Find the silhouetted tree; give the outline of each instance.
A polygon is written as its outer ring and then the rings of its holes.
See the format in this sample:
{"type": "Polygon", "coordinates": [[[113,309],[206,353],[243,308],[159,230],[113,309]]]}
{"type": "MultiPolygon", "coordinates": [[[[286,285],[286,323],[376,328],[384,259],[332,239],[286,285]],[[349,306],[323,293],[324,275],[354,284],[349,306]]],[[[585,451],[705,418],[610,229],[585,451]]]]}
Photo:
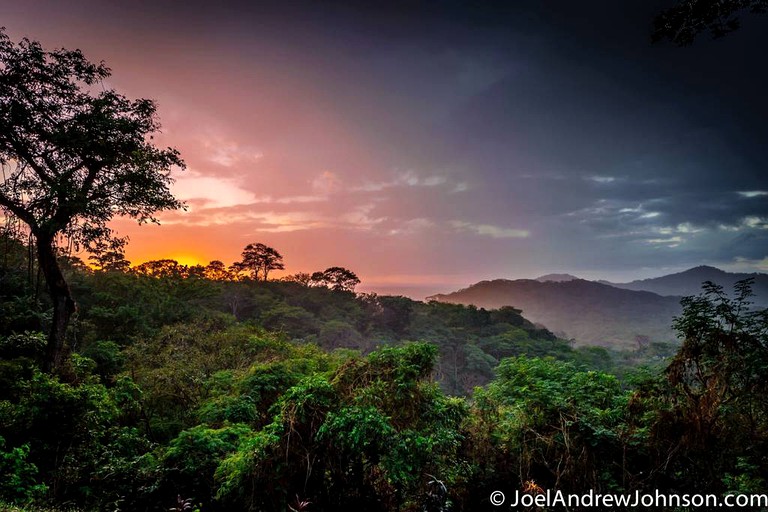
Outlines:
{"type": "Polygon", "coordinates": [[[259,280],[260,275],[264,281],[267,281],[270,270],[283,270],[282,255],[275,249],[260,243],[247,245],[242,253],[242,260],[232,265],[239,272],[248,272],[254,280],[259,280]]]}
{"type": "Polygon", "coordinates": [[[206,267],[200,264],[196,264],[192,265],[184,266],[186,271],[184,276],[187,278],[205,278],[206,267]]]}
{"type": "Polygon", "coordinates": [[[755,13],[764,13],[768,11],[768,0],[680,0],[676,5],[660,13],[654,20],[654,29],[652,37],[654,41],[668,39],[677,44],[683,46],[691,44],[700,33],[707,31],[715,38],[721,37],[739,28],[740,24],[739,15],[746,12],[755,13]]]}
{"type": "Polygon", "coordinates": [[[124,247],[126,243],[126,238],[115,237],[110,239],[103,239],[95,241],[90,250],[91,254],[89,259],[95,268],[100,271],[120,271],[124,272],[130,269],[130,261],[126,260],[124,256],[124,247]]]}
{"type": "Polygon", "coordinates": [[[205,267],[204,272],[204,276],[208,279],[218,281],[222,281],[231,280],[233,276],[229,270],[224,263],[218,260],[213,260],[205,267]]]}
{"type": "Polygon", "coordinates": [[[103,63],[96,64],[87,60],[79,50],[60,49],[46,52],[38,42],[24,39],[18,44],[12,43],[4,31],[0,31],[0,160],[4,180],[0,183],[0,207],[22,221],[33,235],[36,253],[53,305],[53,316],[48,341],[46,367],[52,370],[61,364],[67,326],[77,307],[56,257],[57,240],[63,235],[77,246],[90,246],[98,241],[113,238],[108,223],[115,214],[133,217],[141,223],[156,220],[152,215],[158,211],[178,208],[183,205],[170,194],[170,168],[184,165],[176,149],[159,149],[152,144],[151,135],[159,129],[155,103],[146,99],[131,100],[102,85],[111,72],[103,63]]]}
{"type": "Polygon", "coordinates": [[[347,291],[354,292],[355,287],[360,284],[360,280],[354,272],[342,267],[330,267],[324,271],[313,273],[310,279],[310,283],[316,286],[325,286],[336,291],[347,291]]]}
{"type": "Polygon", "coordinates": [[[310,286],[312,283],[312,277],[309,273],[303,272],[298,273],[289,275],[282,278],[283,281],[288,282],[292,282],[300,284],[304,286],[310,286]]]}
{"type": "Polygon", "coordinates": [[[166,278],[173,277],[182,278],[187,276],[187,267],[178,263],[176,260],[170,259],[162,259],[160,260],[153,260],[145,262],[132,268],[133,271],[138,274],[158,278],[166,278]]]}

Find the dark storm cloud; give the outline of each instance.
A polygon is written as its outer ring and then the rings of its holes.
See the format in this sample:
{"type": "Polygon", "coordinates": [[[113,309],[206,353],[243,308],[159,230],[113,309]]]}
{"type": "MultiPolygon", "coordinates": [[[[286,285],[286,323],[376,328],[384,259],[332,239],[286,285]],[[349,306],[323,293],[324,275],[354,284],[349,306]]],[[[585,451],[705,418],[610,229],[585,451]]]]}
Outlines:
{"type": "Polygon", "coordinates": [[[319,17],[343,27],[330,45],[352,44],[335,75],[347,90],[342,105],[370,137],[390,144],[380,155],[396,165],[449,175],[455,180],[466,180],[471,190],[447,199],[438,189],[401,191],[391,209],[383,201],[377,208],[385,217],[400,211],[404,220],[417,218],[529,229],[534,239],[557,236],[558,243],[545,245],[556,251],[585,241],[581,264],[598,260],[605,266],[651,264],[659,257],[684,264],[702,259],[729,261],[739,256],[757,258],[766,250],[762,219],[768,216],[768,202],[764,196],[744,197],[738,193],[768,191],[768,174],[761,171],[768,131],[763,121],[768,111],[761,92],[768,84],[764,68],[756,65],[766,40],[750,28],[726,41],[685,49],[649,46],[646,23],[655,10],[633,2],[630,9],[561,2],[542,8],[540,3],[517,4],[512,8],[493,4],[479,10],[458,2],[445,9],[429,3],[416,10],[406,4],[381,5],[351,13],[336,6],[319,17]],[[370,93],[390,116],[379,116],[371,126],[370,93]],[[598,255],[589,247],[613,248],[598,255]]]}
{"type": "Polygon", "coordinates": [[[194,173],[185,185],[203,193],[218,178],[217,186],[240,199],[236,205],[205,208],[204,196],[192,217],[172,219],[201,226],[238,221],[254,230],[310,238],[309,229],[350,231],[346,247],[369,246],[373,235],[393,262],[379,272],[399,272],[398,251],[422,263],[413,273],[435,270],[488,277],[586,269],[631,269],[761,260],[768,255],[768,174],[765,169],[768,134],[768,68],[761,64],[768,45],[768,19],[748,19],[742,29],[715,43],[703,39],[689,49],[649,44],[650,20],[667,2],[470,1],[382,2],[153,2],[141,3],[73,2],[65,7],[35,0],[18,8],[19,16],[54,31],[68,25],[78,38],[148,71],[128,85],[154,95],[184,122],[170,125],[192,142],[185,151],[194,173]]]}

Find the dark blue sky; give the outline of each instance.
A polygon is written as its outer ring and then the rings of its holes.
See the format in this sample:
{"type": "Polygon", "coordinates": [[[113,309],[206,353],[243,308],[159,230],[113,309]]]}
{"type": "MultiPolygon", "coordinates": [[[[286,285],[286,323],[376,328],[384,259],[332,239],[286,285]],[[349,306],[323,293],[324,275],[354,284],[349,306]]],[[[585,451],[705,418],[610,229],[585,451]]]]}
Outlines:
{"type": "Polygon", "coordinates": [[[27,35],[51,46],[81,47],[94,60],[104,59],[116,71],[112,85],[129,95],[157,98],[166,130],[163,140],[180,148],[191,170],[179,179],[178,193],[193,205],[191,214],[170,216],[157,232],[120,226],[131,234],[134,260],[187,254],[191,259],[235,259],[245,243],[262,240],[282,249],[289,272],[340,264],[354,269],[375,289],[420,294],[455,288],[488,277],[529,277],[553,271],[618,280],[647,277],[702,264],[749,271],[768,269],[768,174],[765,169],[768,134],[768,78],[764,54],[768,49],[768,16],[745,16],[742,30],[714,42],[705,33],[691,48],[650,43],[651,18],[670,2],[629,1],[467,2],[367,2],[352,8],[341,2],[151,2],[113,3],[77,1],[66,7],[35,0],[8,7],[4,22],[13,38],[27,35]],[[162,251],[161,241],[172,237],[178,249],[162,251]]]}

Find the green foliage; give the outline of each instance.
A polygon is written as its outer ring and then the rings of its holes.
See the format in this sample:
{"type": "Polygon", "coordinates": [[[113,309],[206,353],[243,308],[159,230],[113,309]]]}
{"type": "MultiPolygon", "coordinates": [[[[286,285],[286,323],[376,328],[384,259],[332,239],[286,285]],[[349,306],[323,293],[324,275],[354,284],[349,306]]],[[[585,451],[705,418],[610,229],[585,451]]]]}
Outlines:
{"type": "Polygon", "coordinates": [[[224,422],[245,423],[260,426],[271,420],[268,411],[280,395],[306,375],[331,369],[335,363],[333,358],[312,345],[296,345],[254,326],[214,322],[200,322],[196,325],[183,324],[165,328],[157,337],[134,345],[128,351],[128,366],[137,383],[143,391],[142,408],[152,436],[156,439],[167,440],[176,436],[181,430],[190,428],[202,421],[214,426],[221,426],[224,422]]]}
{"type": "Polygon", "coordinates": [[[162,465],[166,468],[165,477],[169,482],[170,488],[184,496],[194,496],[197,500],[210,503],[213,496],[214,486],[214,474],[221,460],[236,450],[243,440],[249,437],[253,433],[247,425],[239,424],[232,424],[215,429],[200,425],[181,432],[176,438],[171,441],[162,461],[162,465]]]}
{"type": "Polygon", "coordinates": [[[347,348],[358,349],[362,348],[363,342],[363,337],[353,326],[346,322],[339,320],[331,320],[324,323],[321,328],[317,340],[318,345],[328,350],[332,350],[338,348],[347,348]]]}
{"type": "Polygon", "coordinates": [[[340,366],[330,378],[316,375],[305,378],[286,391],[275,404],[275,419],[253,437],[246,440],[238,451],[223,461],[216,474],[220,481],[219,499],[234,506],[281,510],[293,495],[298,494],[320,508],[340,508],[352,506],[385,507],[416,506],[424,489],[424,472],[442,473],[456,479],[456,472],[452,470],[461,441],[459,426],[466,412],[464,402],[447,398],[428,381],[437,352],[435,345],[412,344],[401,347],[388,347],[372,353],[366,359],[350,359],[340,366]],[[250,492],[243,493],[243,489],[268,489],[266,497],[250,492]]]}
{"type": "Polygon", "coordinates": [[[26,332],[18,334],[11,334],[6,337],[0,338],[0,357],[7,360],[21,358],[32,360],[39,360],[44,352],[45,344],[45,337],[42,333],[34,332],[26,332]]]}
{"type": "Polygon", "coordinates": [[[30,463],[26,470],[19,461],[17,477],[28,479],[33,472],[30,468],[37,472],[41,485],[33,488],[40,492],[47,485],[48,497],[60,501],[74,501],[84,506],[122,502],[133,503],[142,496],[136,492],[157,478],[153,464],[146,457],[152,446],[138,429],[120,424],[136,417],[138,389],[126,378],[119,379],[113,388],[105,388],[91,372],[96,365],[89,359],[74,356],[67,371],[72,381],[66,382],[33,368],[0,403],[1,418],[0,433],[6,441],[22,448],[24,457],[30,463]]]}
{"type": "Polygon", "coordinates": [[[373,406],[352,406],[343,408],[336,413],[330,412],[325,421],[318,431],[317,436],[318,441],[327,441],[349,457],[363,457],[377,463],[382,453],[386,453],[396,433],[388,418],[373,406]]]}
{"type": "MultiPolygon", "coordinates": [[[[40,330],[45,322],[50,320],[49,315],[31,284],[30,276],[28,272],[29,268],[25,261],[15,262],[8,262],[8,255],[6,251],[5,264],[20,264],[16,267],[0,266],[0,303],[2,307],[2,314],[0,314],[0,338],[13,334],[40,330]]],[[[0,244],[2,244],[2,230],[0,230],[0,244]]],[[[7,245],[3,250],[9,251],[7,245]]],[[[12,247],[10,251],[16,251],[12,247]]]]}
{"type": "Polygon", "coordinates": [[[475,460],[487,456],[491,462],[478,461],[476,468],[488,478],[506,478],[520,483],[534,481],[546,488],[568,489],[574,492],[617,489],[628,468],[622,455],[626,430],[625,410],[629,395],[614,376],[594,371],[582,371],[571,363],[548,359],[521,357],[504,359],[497,369],[497,377],[486,389],[476,391],[475,417],[468,426],[474,440],[487,446],[481,450],[473,449],[475,460]]]}
{"type": "Polygon", "coordinates": [[[260,412],[255,403],[254,399],[247,395],[231,395],[223,394],[205,400],[200,407],[197,413],[199,420],[206,424],[213,425],[221,425],[228,422],[254,424],[260,421],[260,412]]]}
{"type": "MultiPolygon", "coordinates": [[[[85,510],[164,510],[175,509],[288,511],[289,507],[316,510],[476,510],[491,488],[534,488],[610,492],[709,488],[723,492],[747,492],[765,485],[766,464],[765,355],[765,314],[748,310],[748,291],[732,300],[713,287],[705,297],[687,299],[677,326],[686,339],[663,378],[656,369],[674,349],[639,338],[638,349],[621,353],[597,347],[572,348],[568,342],[529,322],[514,307],[492,310],[441,303],[424,304],[402,297],[359,296],[299,282],[230,281],[205,277],[205,267],[154,276],[106,270],[95,272],[74,265],[67,271],[83,307],[70,332],[80,342],[55,377],[40,371],[38,362],[46,339],[35,331],[11,329],[0,336],[0,433],[9,448],[0,449],[4,471],[15,474],[0,499],[22,503],[33,500],[75,504],[85,510]],[[632,367],[642,360],[653,363],[647,368],[632,367]],[[470,399],[447,396],[468,394],[477,385],[470,399]],[[724,447],[713,457],[711,445],[724,447]]],[[[23,286],[0,297],[4,303],[30,291],[23,286]]]]}
{"type": "Polygon", "coordinates": [[[99,375],[107,381],[124,367],[124,357],[115,351],[157,337],[163,329],[176,324],[223,325],[246,321],[282,333],[286,338],[316,343],[328,350],[351,348],[367,353],[384,344],[396,344],[408,340],[426,341],[437,345],[440,353],[435,375],[445,390],[454,394],[468,395],[474,386],[487,383],[492,377],[492,369],[500,358],[518,355],[549,355],[605,368],[614,366],[614,356],[599,358],[583,357],[564,341],[526,321],[517,310],[508,307],[493,311],[457,305],[436,303],[423,304],[404,297],[357,296],[342,290],[335,291],[324,286],[309,286],[298,282],[228,281],[217,274],[207,278],[204,267],[198,274],[172,260],[149,262],[132,272],[96,271],[73,267],[67,272],[74,293],[79,299],[79,313],[70,330],[71,337],[78,340],[77,350],[97,362],[99,375]]]}
{"type": "Polygon", "coordinates": [[[24,506],[16,506],[0,501],[0,511],[5,512],[77,512],[76,509],[70,507],[64,508],[54,508],[36,505],[32,504],[24,506]]]}
{"type": "MultiPolygon", "coordinates": [[[[171,167],[185,167],[176,149],[155,147],[151,135],[160,129],[154,102],[145,99],[131,100],[102,84],[112,73],[104,63],[92,63],[78,50],[57,49],[46,52],[39,42],[25,38],[16,45],[0,28],[0,165],[4,174],[0,186],[0,208],[5,215],[24,224],[35,247],[35,254],[53,309],[45,361],[46,370],[58,370],[63,360],[67,327],[76,307],[57,253],[57,245],[63,236],[77,248],[84,247],[99,250],[117,239],[108,224],[115,215],[133,218],[140,223],[157,220],[153,215],[158,211],[176,209],[183,205],[169,193],[171,167]]],[[[110,244],[120,249],[124,242],[110,244]]]]}
{"type": "Polygon", "coordinates": [[[768,391],[768,310],[753,310],[750,303],[752,279],[735,283],[733,299],[725,294],[722,288],[712,283],[705,283],[702,295],[682,299],[683,312],[674,323],[684,341],[666,371],[667,385],[654,395],[643,395],[658,414],[653,428],[654,442],[669,468],[673,468],[678,485],[687,488],[705,488],[723,491],[752,485],[751,492],[762,489],[762,475],[768,474],[768,461],[765,457],[768,447],[768,405],[764,399],[768,391]],[[711,455],[711,446],[719,446],[717,458],[711,455]]]}
{"type": "Polygon", "coordinates": [[[118,373],[122,368],[125,361],[125,357],[118,344],[112,341],[98,341],[89,345],[82,351],[82,355],[92,360],[95,364],[95,370],[100,376],[104,382],[108,381],[118,373]]]}
{"type": "Polygon", "coordinates": [[[302,308],[281,302],[260,315],[260,323],[269,329],[277,331],[289,333],[292,337],[303,338],[319,332],[319,323],[314,316],[302,308]]]}
{"type": "Polygon", "coordinates": [[[5,451],[5,440],[0,436],[0,498],[14,504],[20,504],[27,503],[44,495],[47,490],[47,485],[37,482],[37,466],[27,461],[30,448],[28,443],[5,451]]]}

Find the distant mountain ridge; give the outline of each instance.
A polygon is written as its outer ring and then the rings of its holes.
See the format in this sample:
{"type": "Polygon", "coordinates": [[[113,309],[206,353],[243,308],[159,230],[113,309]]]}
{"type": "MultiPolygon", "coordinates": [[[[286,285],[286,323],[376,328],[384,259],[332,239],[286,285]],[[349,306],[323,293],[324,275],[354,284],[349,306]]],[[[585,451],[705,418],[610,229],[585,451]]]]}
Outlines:
{"type": "Polygon", "coordinates": [[[570,274],[557,273],[542,275],[534,280],[541,282],[563,282],[576,280],[581,279],[577,277],[570,274]]]}
{"type": "Polygon", "coordinates": [[[473,304],[478,307],[495,308],[507,305],[522,309],[524,316],[534,322],[542,324],[555,333],[574,339],[578,345],[598,345],[631,349],[636,347],[639,340],[673,342],[675,337],[671,327],[673,317],[680,313],[679,297],[663,297],[652,292],[628,290],[583,279],[575,279],[564,281],[543,281],[529,279],[509,280],[500,279],[492,281],[483,281],[456,292],[431,296],[426,299],[450,303],[473,304]]]}
{"type": "Polygon", "coordinates": [[[621,289],[648,291],[666,296],[681,296],[696,295],[702,291],[702,282],[710,281],[722,286],[726,292],[731,292],[735,282],[749,278],[754,278],[754,283],[752,287],[754,294],[753,301],[758,305],[768,305],[768,274],[760,273],[735,273],[727,272],[712,266],[699,266],[681,272],[654,278],[633,281],[626,283],[613,283],[602,281],[601,282],[621,289]]]}
{"type": "Polygon", "coordinates": [[[549,274],[533,279],[483,281],[453,293],[432,295],[426,299],[450,303],[473,304],[478,307],[493,308],[512,306],[522,310],[526,318],[543,325],[559,335],[574,339],[578,345],[593,344],[616,347],[633,348],[643,340],[667,342],[676,340],[671,327],[674,317],[681,312],[680,297],[700,294],[704,281],[710,281],[722,286],[726,292],[731,292],[735,282],[748,278],[754,278],[752,301],[759,307],[768,307],[768,273],[732,273],[710,266],[698,266],[685,271],[654,278],[622,283],[584,280],[570,274],[549,274]]]}

